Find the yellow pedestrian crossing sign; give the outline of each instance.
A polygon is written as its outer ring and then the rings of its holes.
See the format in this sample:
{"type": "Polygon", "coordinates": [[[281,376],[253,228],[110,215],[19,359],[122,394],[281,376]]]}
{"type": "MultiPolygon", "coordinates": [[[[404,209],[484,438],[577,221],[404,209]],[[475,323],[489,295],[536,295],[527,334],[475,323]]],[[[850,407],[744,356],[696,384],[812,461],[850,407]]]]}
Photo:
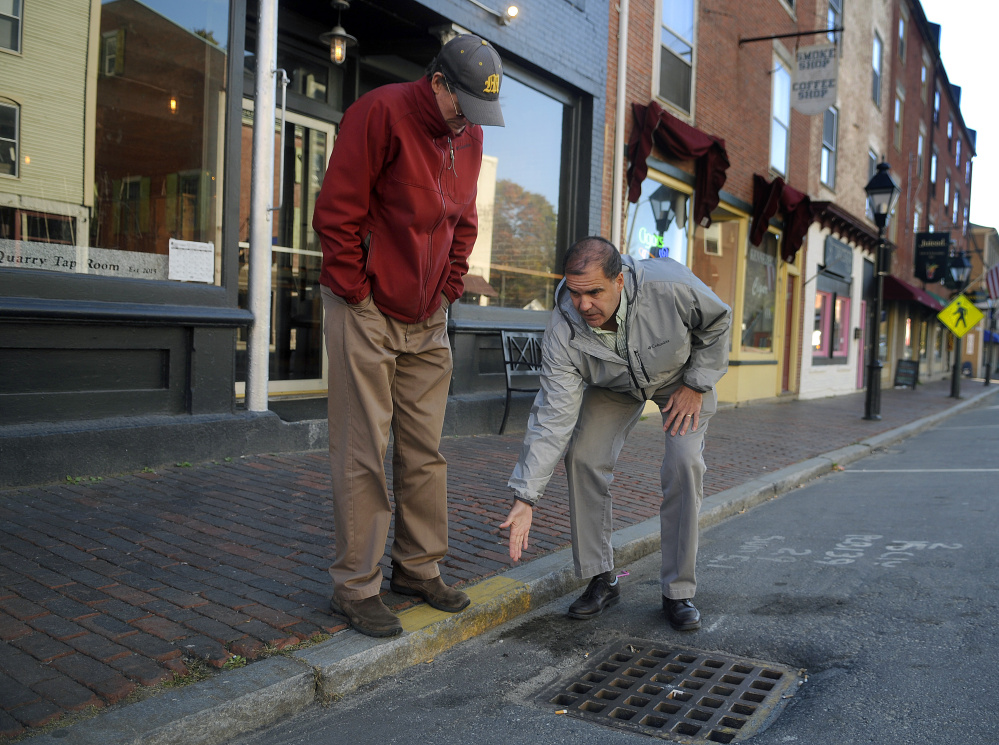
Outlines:
{"type": "Polygon", "coordinates": [[[959,338],[963,337],[966,333],[976,326],[984,317],[983,313],[962,294],[959,294],[942,310],[937,315],[938,319],[959,338]]]}

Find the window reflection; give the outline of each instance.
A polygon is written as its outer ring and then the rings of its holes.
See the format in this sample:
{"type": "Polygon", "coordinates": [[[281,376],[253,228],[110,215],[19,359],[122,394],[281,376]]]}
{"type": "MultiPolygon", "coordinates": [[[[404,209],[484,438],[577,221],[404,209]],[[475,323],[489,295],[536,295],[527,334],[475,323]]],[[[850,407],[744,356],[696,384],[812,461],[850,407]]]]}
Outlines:
{"type": "MultiPolygon", "coordinates": [[[[36,156],[40,164],[65,160],[62,153],[85,153],[93,159],[87,163],[67,161],[63,170],[44,168],[17,171],[0,156],[0,172],[19,177],[3,186],[16,197],[46,196],[33,210],[22,207],[27,201],[15,200],[0,208],[0,251],[16,251],[20,266],[56,271],[145,279],[219,282],[221,239],[220,204],[229,9],[229,0],[105,0],[96,12],[94,34],[88,34],[89,19],[67,18],[60,34],[91,40],[92,47],[82,50],[81,63],[96,94],[87,105],[81,95],[60,101],[56,110],[43,88],[27,94],[21,105],[46,118],[62,116],[67,123],[57,144],[38,138],[35,152],[16,153],[26,167],[36,156]],[[92,118],[85,116],[83,105],[94,106],[92,118]]],[[[56,40],[49,50],[32,50],[35,66],[46,62],[58,76],[73,68],[73,54],[56,40]]],[[[0,112],[0,136],[9,154],[20,144],[20,130],[11,128],[10,106],[0,112]]],[[[5,3],[20,16],[21,3],[5,3]]]]}
{"type": "MultiPolygon", "coordinates": [[[[227,5],[223,2],[152,2],[148,5],[131,0],[112,0],[101,5],[101,63],[97,86],[95,189],[95,215],[91,225],[91,247],[168,256],[172,239],[212,245],[217,255],[220,245],[220,225],[215,211],[221,184],[220,173],[226,57],[227,5]]],[[[144,276],[166,279],[158,265],[144,276]]],[[[214,270],[200,281],[215,281],[214,270]]]]}
{"type": "MultiPolygon", "coordinates": [[[[319,280],[322,258],[318,235],[312,228],[313,214],[332,146],[333,132],[331,124],[289,112],[284,131],[276,132],[275,139],[273,203],[282,205],[274,214],[271,237],[271,332],[268,378],[273,382],[321,379],[324,359],[321,322],[322,312],[319,280]],[[282,183],[279,164],[281,148],[285,151],[285,168],[282,183]]],[[[239,306],[248,308],[248,276],[253,118],[252,102],[244,101],[242,120],[239,252],[239,306]]],[[[236,380],[245,382],[247,365],[247,329],[240,329],[237,337],[236,380]]]]}
{"type": "Polygon", "coordinates": [[[712,216],[713,222],[710,227],[695,226],[691,256],[691,268],[696,275],[712,289],[718,297],[731,307],[735,307],[735,296],[739,247],[740,225],[745,223],[719,207],[712,216]]]}
{"type": "Polygon", "coordinates": [[[484,154],[478,182],[477,206],[479,223],[477,240],[470,258],[464,301],[501,307],[547,310],[552,308],[554,287],[560,275],[556,266],[556,242],[562,161],[562,127],[565,105],[507,75],[503,80],[501,97],[506,127],[484,127],[484,154]]]}
{"type": "Polygon", "coordinates": [[[689,195],[651,178],[647,178],[642,185],[642,191],[637,203],[629,205],[625,239],[625,253],[639,260],[649,258],[671,258],[686,265],[688,245],[688,218],[689,195]]]}
{"type": "Polygon", "coordinates": [[[742,346],[743,350],[771,351],[773,346],[774,314],[776,293],[777,255],[777,237],[772,233],[767,233],[759,248],[747,243],[742,334],[742,346]]]}

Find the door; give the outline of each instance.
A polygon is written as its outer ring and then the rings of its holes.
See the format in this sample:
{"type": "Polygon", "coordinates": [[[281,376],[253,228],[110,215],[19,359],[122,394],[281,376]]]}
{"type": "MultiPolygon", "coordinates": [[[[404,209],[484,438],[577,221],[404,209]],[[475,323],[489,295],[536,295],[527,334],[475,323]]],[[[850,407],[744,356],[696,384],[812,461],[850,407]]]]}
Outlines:
{"type": "Polygon", "coordinates": [[[792,392],[792,374],[796,365],[797,354],[795,356],[794,336],[795,300],[796,296],[797,276],[787,272],[786,278],[783,365],[781,380],[781,393],[792,392]]]}
{"type": "MultiPolygon", "coordinates": [[[[276,132],[274,163],[274,204],[282,203],[280,210],[275,210],[272,225],[271,302],[271,325],[269,367],[269,396],[326,394],[327,385],[327,362],[323,347],[322,306],[319,281],[322,255],[317,235],[312,228],[313,212],[333,146],[335,129],[332,123],[288,112],[283,132],[276,132]],[[280,171],[281,147],[285,149],[283,179],[280,171]]],[[[239,306],[247,307],[253,108],[253,101],[244,100],[242,121],[239,268],[239,306]]],[[[237,342],[236,396],[245,396],[246,364],[246,338],[248,330],[240,330],[237,342]]],[[[281,126],[279,118],[274,129],[281,126]]]]}

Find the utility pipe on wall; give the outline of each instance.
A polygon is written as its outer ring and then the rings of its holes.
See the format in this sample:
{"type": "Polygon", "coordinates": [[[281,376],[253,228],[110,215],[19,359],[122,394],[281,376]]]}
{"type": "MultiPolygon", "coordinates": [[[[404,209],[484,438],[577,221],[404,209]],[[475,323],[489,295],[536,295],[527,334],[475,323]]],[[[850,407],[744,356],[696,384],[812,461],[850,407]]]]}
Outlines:
{"type": "Polygon", "coordinates": [[[247,347],[246,409],[252,412],[267,411],[268,405],[270,316],[271,312],[272,210],[274,184],[274,158],[276,98],[274,80],[276,73],[278,0],[259,0],[256,57],[251,183],[250,240],[248,267],[248,304],[254,320],[250,330],[247,347]]]}
{"type": "Polygon", "coordinates": [[[626,107],[626,90],[628,31],[628,0],[619,0],[618,59],[613,162],[612,187],[612,215],[611,240],[619,250],[626,248],[621,243],[623,233],[622,206],[624,191],[623,175],[625,143],[624,138],[626,107]]]}

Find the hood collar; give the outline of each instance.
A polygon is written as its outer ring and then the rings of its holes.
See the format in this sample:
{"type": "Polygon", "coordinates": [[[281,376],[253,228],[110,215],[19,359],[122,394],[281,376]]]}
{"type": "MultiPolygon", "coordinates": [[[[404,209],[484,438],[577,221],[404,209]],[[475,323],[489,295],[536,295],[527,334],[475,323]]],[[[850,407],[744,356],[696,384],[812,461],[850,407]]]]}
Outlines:
{"type": "Polygon", "coordinates": [[[455,135],[447,124],[442,115],[429,80],[424,76],[416,84],[416,96],[421,117],[427,130],[433,138],[448,136],[455,138],[460,137],[467,133],[472,125],[469,121],[460,135],[455,135]]]}

